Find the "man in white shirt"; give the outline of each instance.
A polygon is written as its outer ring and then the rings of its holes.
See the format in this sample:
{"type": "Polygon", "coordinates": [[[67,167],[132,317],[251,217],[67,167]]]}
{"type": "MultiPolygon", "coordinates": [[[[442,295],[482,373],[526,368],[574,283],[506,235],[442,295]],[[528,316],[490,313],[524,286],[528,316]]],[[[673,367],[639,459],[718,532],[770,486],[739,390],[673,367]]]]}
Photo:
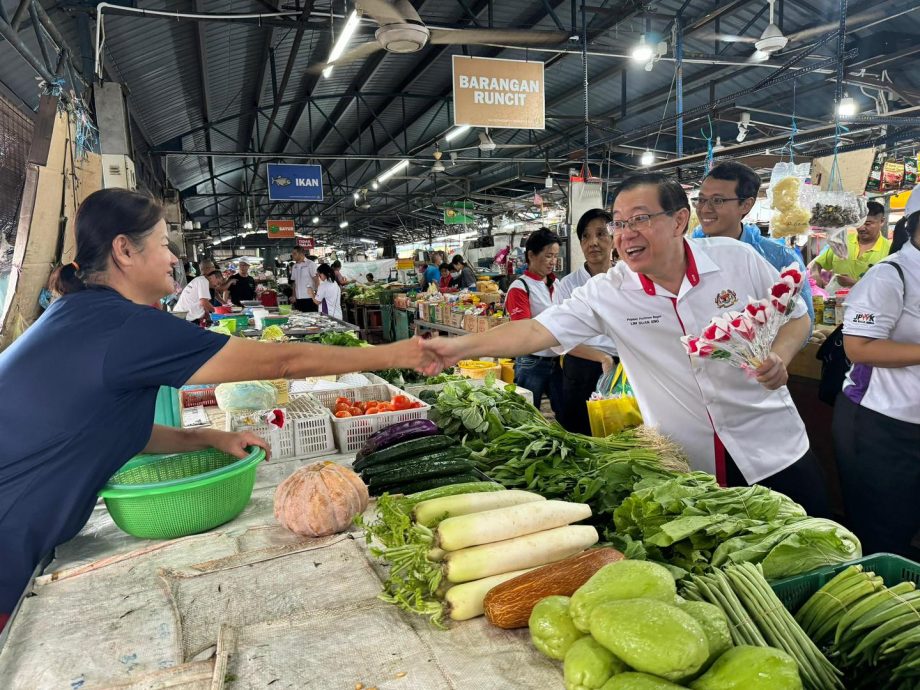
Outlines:
{"type": "Polygon", "coordinates": [[[196,322],[202,325],[208,325],[209,315],[215,310],[211,297],[211,289],[220,285],[223,279],[221,274],[218,270],[213,270],[206,275],[198,276],[188,283],[182,291],[173,311],[186,312],[186,321],[196,322]]]}
{"type": "Polygon", "coordinates": [[[317,285],[317,265],[314,261],[307,259],[304,250],[298,246],[291,251],[291,256],[294,263],[291,270],[291,280],[294,285],[294,308],[303,312],[317,312],[317,306],[314,301],[317,285]]]}
{"type": "Polygon", "coordinates": [[[751,297],[764,297],[779,273],[747,245],[728,239],[683,240],[691,212],[686,194],[677,182],[659,173],[630,176],[616,189],[613,211],[614,244],[622,260],[604,275],[595,276],[563,304],[552,307],[533,319],[511,323],[475,336],[429,339],[422,346],[439,356],[444,367],[462,359],[485,355],[512,356],[551,346],[561,354],[602,333],[612,337],[631,382],[645,421],[683,446],[694,469],[712,472],[724,484],[765,484],[803,504],[812,515],[829,515],[825,482],[815,457],[811,454],[805,428],[785,387],[788,376],[786,368],[808,334],[810,324],[804,305],[798,300],[790,321],[781,328],[763,365],[754,372],[756,382],[743,371],[720,361],[689,359],[680,340],[681,335],[701,332],[710,319],[751,297]]]}
{"type": "MultiPolygon", "coordinates": [[[[597,388],[598,381],[602,375],[610,372],[618,360],[615,344],[608,335],[599,335],[576,347],[562,359],[562,414],[557,416],[557,421],[568,431],[590,435],[591,431],[586,402],[597,388]]],[[[585,259],[584,265],[558,281],[552,296],[553,304],[560,304],[570,297],[575,289],[587,283],[593,276],[606,273],[612,266],[613,237],[607,227],[613,216],[601,208],[587,210],[578,221],[576,231],[585,259]]]]}

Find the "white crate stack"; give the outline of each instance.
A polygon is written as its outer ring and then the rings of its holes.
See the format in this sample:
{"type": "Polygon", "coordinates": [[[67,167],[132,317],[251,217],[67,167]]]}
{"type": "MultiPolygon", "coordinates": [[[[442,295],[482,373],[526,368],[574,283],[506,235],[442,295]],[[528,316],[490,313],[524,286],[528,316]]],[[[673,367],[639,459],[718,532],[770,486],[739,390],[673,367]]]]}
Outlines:
{"type": "Polygon", "coordinates": [[[268,440],[271,446],[273,459],[309,458],[326,453],[334,452],[336,447],[331,418],[327,409],[310,395],[293,398],[288,404],[279,406],[287,415],[284,428],[280,429],[260,419],[260,413],[227,413],[226,418],[226,430],[231,431],[251,431],[268,440]]]}

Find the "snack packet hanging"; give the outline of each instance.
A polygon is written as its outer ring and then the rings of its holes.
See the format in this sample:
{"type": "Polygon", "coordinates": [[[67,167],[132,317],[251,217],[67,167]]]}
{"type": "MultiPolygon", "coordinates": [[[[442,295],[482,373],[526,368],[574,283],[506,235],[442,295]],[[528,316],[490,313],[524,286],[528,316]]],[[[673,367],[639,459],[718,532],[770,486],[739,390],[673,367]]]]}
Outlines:
{"type": "Polygon", "coordinates": [[[778,238],[801,235],[809,231],[810,214],[802,202],[805,196],[810,167],[809,163],[796,164],[788,162],[781,162],[774,165],[767,193],[768,202],[774,210],[770,223],[771,236],[778,238]]]}

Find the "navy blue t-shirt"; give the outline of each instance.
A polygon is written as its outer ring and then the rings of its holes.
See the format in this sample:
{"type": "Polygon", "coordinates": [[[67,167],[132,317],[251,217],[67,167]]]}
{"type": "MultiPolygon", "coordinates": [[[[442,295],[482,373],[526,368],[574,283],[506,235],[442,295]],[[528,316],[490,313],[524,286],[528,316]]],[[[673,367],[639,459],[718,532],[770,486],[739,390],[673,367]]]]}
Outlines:
{"type": "Polygon", "coordinates": [[[0,356],[0,592],[0,613],[12,611],[39,560],[56,546],[75,536],[90,517],[99,489],[126,462],[145,447],[152,432],[157,392],[161,385],[179,387],[228,342],[227,336],[209,332],[155,308],[134,304],[109,288],[93,288],[60,298],[0,356]]]}

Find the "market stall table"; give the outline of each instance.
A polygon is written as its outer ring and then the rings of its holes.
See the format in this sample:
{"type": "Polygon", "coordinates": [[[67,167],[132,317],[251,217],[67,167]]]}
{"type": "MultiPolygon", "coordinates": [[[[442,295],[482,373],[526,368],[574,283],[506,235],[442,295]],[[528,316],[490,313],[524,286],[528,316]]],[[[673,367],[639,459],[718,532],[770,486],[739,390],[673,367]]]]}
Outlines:
{"type": "Polygon", "coordinates": [[[416,319],[414,322],[417,331],[421,330],[438,331],[451,335],[456,335],[461,336],[470,334],[470,332],[462,328],[443,324],[435,323],[428,321],[416,319]]]}
{"type": "MultiPolygon", "coordinates": [[[[79,535],[58,549],[55,560],[35,582],[6,632],[7,639],[0,653],[0,675],[6,688],[139,688],[172,687],[188,690],[229,688],[306,687],[350,690],[357,686],[410,690],[440,688],[542,688],[563,686],[561,668],[540,654],[529,642],[528,630],[506,631],[492,627],[483,618],[452,625],[448,631],[434,630],[425,619],[405,613],[377,598],[381,588],[381,569],[357,530],[317,540],[298,536],[277,525],[272,512],[275,487],[298,467],[320,459],[263,462],[249,506],[236,519],[207,533],[166,541],[143,541],[119,531],[101,503],[79,535]]],[[[323,458],[349,465],[353,456],[338,455],[323,458]]]]}

